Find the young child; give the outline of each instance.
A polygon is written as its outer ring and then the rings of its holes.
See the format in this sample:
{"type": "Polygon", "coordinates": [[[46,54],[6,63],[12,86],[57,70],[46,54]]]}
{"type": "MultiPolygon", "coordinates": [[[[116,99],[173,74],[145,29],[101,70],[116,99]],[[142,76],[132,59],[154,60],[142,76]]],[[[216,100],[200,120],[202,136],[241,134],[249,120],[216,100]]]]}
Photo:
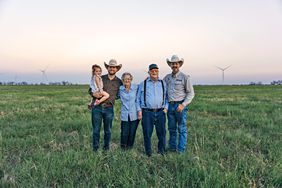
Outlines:
{"type": "Polygon", "coordinates": [[[94,106],[98,105],[103,102],[107,99],[109,98],[109,94],[107,92],[103,91],[103,84],[101,76],[102,70],[100,66],[96,64],[95,63],[92,67],[92,75],[90,85],[91,91],[94,93],[98,92],[102,94],[102,97],[99,99],[93,100],[94,96],[91,101],[88,105],[89,110],[90,109],[94,106]]]}

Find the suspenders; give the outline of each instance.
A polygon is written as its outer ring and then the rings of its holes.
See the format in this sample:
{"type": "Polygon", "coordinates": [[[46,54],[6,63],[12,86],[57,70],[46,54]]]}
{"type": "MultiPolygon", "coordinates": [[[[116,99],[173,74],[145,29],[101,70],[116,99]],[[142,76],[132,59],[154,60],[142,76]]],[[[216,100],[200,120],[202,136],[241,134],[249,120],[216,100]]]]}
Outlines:
{"type": "MultiPolygon", "coordinates": [[[[146,99],[146,91],[147,79],[145,79],[144,82],[144,102],[145,108],[147,106],[146,99]]],[[[161,80],[163,95],[162,107],[164,104],[165,96],[164,89],[164,85],[163,80],[161,80]]]]}

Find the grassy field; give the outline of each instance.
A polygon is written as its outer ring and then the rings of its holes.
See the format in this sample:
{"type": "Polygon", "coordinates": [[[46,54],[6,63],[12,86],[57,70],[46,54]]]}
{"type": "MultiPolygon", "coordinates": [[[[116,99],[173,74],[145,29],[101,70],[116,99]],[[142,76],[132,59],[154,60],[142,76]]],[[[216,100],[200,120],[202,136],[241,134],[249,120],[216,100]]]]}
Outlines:
{"type": "Polygon", "coordinates": [[[2,187],[133,187],[265,187],[282,187],[282,86],[199,86],[195,87],[196,96],[189,108],[188,117],[188,148],[184,154],[168,153],[164,156],[156,154],[157,139],[155,133],[152,139],[155,153],[150,159],[143,153],[143,142],[141,125],[139,125],[134,149],[129,151],[121,151],[119,144],[120,125],[119,114],[120,105],[117,101],[115,112],[115,119],[112,131],[112,139],[111,150],[107,153],[99,152],[93,154],[91,143],[91,130],[90,114],[86,106],[90,99],[87,93],[87,86],[0,86],[0,127],[1,165],[0,174],[2,187]]]}

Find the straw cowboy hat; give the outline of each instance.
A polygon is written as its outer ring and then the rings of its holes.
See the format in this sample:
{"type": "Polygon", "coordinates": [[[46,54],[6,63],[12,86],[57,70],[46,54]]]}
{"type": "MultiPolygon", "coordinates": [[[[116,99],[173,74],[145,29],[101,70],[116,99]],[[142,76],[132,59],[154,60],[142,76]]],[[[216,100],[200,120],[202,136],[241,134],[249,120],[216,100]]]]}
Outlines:
{"type": "Polygon", "coordinates": [[[108,65],[105,61],[104,64],[107,70],[109,66],[113,67],[117,67],[118,72],[121,68],[122,66],[122,64],[120,64],[118,65],[116,60],[115,59],[111,59],[109,62],[109,63],[108,65]]]}
{"type": "Polygon", "coordinates": [[[180,65],[181,68],[182,64],[183,66],[184,60],[183,58],[179,59],[180,58],[176,55],[173,55],[169,61],[168,57],[166,60],[168,65],[171,67],[171,63],[173,63],[178,62],[180,65]]]}

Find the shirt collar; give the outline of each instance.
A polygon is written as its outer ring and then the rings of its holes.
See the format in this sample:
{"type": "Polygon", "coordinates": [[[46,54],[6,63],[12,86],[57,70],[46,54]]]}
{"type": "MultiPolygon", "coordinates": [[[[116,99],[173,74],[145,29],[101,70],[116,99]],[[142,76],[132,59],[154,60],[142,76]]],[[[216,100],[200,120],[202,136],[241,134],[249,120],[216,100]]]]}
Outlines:
{"type": "MultiPolygon", "coordinates": [[[[126,89],[124,85],[122,85],[121,89],[125,91],[126,89]]],[[[132,90],[133,89],[133,85],[132,82],[129,90],[132,90]]]]}
{"type": "Polygon", "coordinates": [[[106,79],[112,81],[117,80],[117,76],[115,74],[115,77],[111,80],[109,79],[108,74],[104,75],[106,76],[106,79]]]}
{"type": "Polygon", "coordinates": [[[181,72],[179,70],[174,76],[173,73],[171,73],[172,77],[178,77],[179,76],[181,72]]]}
{"type": "MultiPolygon", "coordinates": [[[[148,76],[148,81],[152,81],[153,83],[153,80],[149,77],[148,76]]],[[[157,81],[160,81],[161,79],[159,77],[157,81]]]]}

